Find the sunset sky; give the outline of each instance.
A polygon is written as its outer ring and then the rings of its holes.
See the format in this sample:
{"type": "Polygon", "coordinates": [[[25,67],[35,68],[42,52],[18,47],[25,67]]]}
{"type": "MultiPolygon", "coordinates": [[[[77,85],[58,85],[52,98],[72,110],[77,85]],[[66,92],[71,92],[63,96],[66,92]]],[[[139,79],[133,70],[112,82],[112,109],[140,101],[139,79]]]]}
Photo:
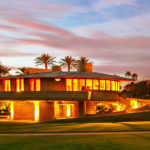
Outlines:
{"type": "Polygon", "coordinates": [[[47,53],[58,58],[59,59],[67,55],[71,55],[77,58],[84,55],[94,62],[94,71],[113,74],[123,75],[128,70],[139,75],[141,79],[147,79],[150,75],[150,0],[0,0],[0,60],[2,64],[15,68],[24,66],[29,67],[35,67],[34,60],[35,58],[43,53],[47,53]]]}

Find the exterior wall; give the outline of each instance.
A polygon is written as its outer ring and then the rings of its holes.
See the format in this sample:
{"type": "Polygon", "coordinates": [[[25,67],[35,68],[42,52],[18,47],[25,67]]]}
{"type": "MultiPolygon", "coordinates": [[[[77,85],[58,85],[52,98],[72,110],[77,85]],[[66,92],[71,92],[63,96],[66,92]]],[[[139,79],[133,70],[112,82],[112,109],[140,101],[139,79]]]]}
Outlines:
{"type": "Polygon", "coordinates": [[[16,120],[30,120],[34,121],[34,104],[31,102],[21,102],[15,101],[17,102],[13,102],[13,118],[11,119],[16,120]]]}
{"type": "Polygon", "coordinates": [[[25,77],[24,82],[24,89],[25,91],[29,91],[30,90],[29,83],[29,79],[26,79],[25,77]]]}
{"type": "Polygon", "coordinates": [[[85,116],[85,101],[79,101],[78,104],[78,117],[82,117],[81,118],[85,116]]]}
{"type": "Polygon", "coordinates": [[[54,118],[54,102],[40,102],[39,105],[39,121],[47,121],[55,119],[54,118]]]}
{"type": "Polygon", "coordinates": [[[119,96],[118,92],[106,91],[92,91],[91,96],[91,100],[100,101],[98,100],[106,101],[110,101],[119,100],[119,96]]]}
{"type": "Polygon", "coordinates": [[[55,81],[55,79],[49,78],[42,78],[41,81],[41,91],[65,91],[65,79],[62,78],[60,81],[55,81]]]}
{"type": "Polygon", "coordinates": [[[32,68],[26,68],[24,72],[24,74],[30,74],[35,73],[48,72],[52,72],[52,69],[47,69],[46,71],[46,69],[32,68]]]}
{"type": "Polygon", "coordinates": [[[11,91],[16,91],[16,80],[14,79],[9,80],[11,81],[11,91]]]}
{"type": "Polygon", "coordinates": [[[86,106],[86,110],[85,114],[96,114],[96,101],[87,101],[85,102],[86,106]]]}
{"type": "Polygon", "coordinates": [[[3,80],[0,80],[0,91],[3,91],[3,80]]]}

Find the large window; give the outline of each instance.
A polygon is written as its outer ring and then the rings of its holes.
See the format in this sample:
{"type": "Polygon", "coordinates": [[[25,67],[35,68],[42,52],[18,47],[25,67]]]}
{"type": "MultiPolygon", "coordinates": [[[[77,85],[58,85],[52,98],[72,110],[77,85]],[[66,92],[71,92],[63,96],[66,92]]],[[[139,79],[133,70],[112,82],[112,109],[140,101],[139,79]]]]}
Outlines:
{"type": "Polygon", "coordinates": [[[99,90],[99,80],[93,80],[93,90],[99,90]]]}
{"type": "Polygon", "coordinates": [[[3,80],[3,89],[6,93],[7,92],[11,91],[11,84],[10,79],[7,79],[3,80]]]}
{"type": "Polygon", "coordinates": [[[40,79],[31,79],[29,80],[30,86],[30,91],[41,91],[41,83],[40,79]]]}
{"type": "Polygon", "coordinates": [[[100,90],[105,90],[105,80],[100,80],[100,90]]]}
{"type": "Polygon", "coordinates": [[[92,80],[90,79],[86,79],[86,90],[92,90],[92,80]]]}
{"type": "Polygon", "coordinates": [[[16,90],[17,92],[24,91],[24,79],[16,79],[16,90]]]}
{"type": "Polygon", "coordinates": [[[72,79],[66,79],[66,90],[68,91],[72,91],[73,87],[72,89],[72,79]]]}
{"type": "Polygon", "coordinates": [[[110,80],[106,80],[106,90],[109,91],[110,91],[110,80]]]}
{"type": "Polygon", "coordinates": [[[116,90],[116,85],[115,81],[111,81],[111,90],[114,91],[116,90]]]}
{"type": "Polygon", "coordinates": [[[103,90],[110,91],[120,91],[120,82],[116,81],[105,80],[91,79],[66,79],[66,91],[81,91],[96,90],[105,91],[103,90]]]}
{"type": "Polygon", "coordinates": [[[79,91],[84,91],[85,89],[85,79],[79,79],[79,91]]]}
{"type": "Polygon", "coordinates": [[[79,91],[78,80],[79,79],[73,79],[73,91],[79,91]]]}

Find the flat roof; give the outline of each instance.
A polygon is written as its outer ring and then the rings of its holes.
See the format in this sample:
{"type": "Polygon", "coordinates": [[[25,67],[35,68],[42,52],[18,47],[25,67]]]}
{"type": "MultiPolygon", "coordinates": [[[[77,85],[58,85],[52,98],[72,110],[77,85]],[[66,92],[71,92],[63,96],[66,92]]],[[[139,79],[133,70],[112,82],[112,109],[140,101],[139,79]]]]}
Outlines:
{"type": "Polygon", "coordinates": [[[29,74],[25,74],[12,76],[0,77],[3,78],[95,78],[110,79],[123,80],[128,81],[132,81],[132,79],[124,77],[122,77],[115,75],[111,75],[102,73],[94,72],[75,72],[71,71],[73,72],[45,72],[37,73],[29,74]]]}

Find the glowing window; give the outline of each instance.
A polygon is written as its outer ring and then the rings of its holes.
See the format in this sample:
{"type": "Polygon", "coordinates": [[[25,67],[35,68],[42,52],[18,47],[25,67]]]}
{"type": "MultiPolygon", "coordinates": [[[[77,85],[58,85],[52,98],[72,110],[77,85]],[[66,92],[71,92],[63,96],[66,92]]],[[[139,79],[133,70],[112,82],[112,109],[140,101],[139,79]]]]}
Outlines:
{"type": "Polygon", "coordinates": [[[100,90],[105,90],[105,80],[100,80],[100,90]]]}
{"type": "Polygon", "coordinates": [[[118,82],[118,91],[120,91],[120,82],[118,82]]]}
{"type": "Polygon", "coordinates": [[[66,90],[68,91],[72,91],[72,79],[66,79],[66,90]]]}
{"type": "Polygon", "coordinates": [[[24,91],[24,79],[16,79],[16,90],[17,92],[24,91]]]}
{"type": "Polygon", "coordinates": [[[92,90],[92,80],[91,79],[87,79],[86,82],[86,90],[92,90]]]}
{"type": "Polygon", "coordinates": [[[93,80],[93,90],[99,90],[99,80],[93,80]]]}
{"type": "Polygon", "coordinates": [[[78,91],[79,90],[78,87],[78,79],[73,79],[73,91],[78,91]]]}
{"type": "Polygon", "coordinates": [[[110,80],[106,80],[106,90],[109,91],[110,91],[110,80]]]}
{"type": "Polygon", "coordinates": [[[6,92],[11,91],[11,84],[10,79],[7,79],[3,81],[3,85],[5,93],[6,92]]]}
{"type": "Polygon", "coordinates": [[[115,89],[116,84],[115,81],[111,81],[111,90],[114,91],[115,91],[116,87],[115,89]]]}
{"type": "Polygon", "coordinates": [[[85,79],[79,79],[79,89],[80,91],[84,91],[85,89],[85,79]]]}
{"type": "Polygon", "coordinates": [[[40,79],[30,79],[29,83],[30,81],[30,91],[41,91],[41,83],[40,79]]]}
{"type": "Polygon", "coordinates": [[[118,91],[118,82],[116,80],[116,85],[115,90],[118,91]]]}

